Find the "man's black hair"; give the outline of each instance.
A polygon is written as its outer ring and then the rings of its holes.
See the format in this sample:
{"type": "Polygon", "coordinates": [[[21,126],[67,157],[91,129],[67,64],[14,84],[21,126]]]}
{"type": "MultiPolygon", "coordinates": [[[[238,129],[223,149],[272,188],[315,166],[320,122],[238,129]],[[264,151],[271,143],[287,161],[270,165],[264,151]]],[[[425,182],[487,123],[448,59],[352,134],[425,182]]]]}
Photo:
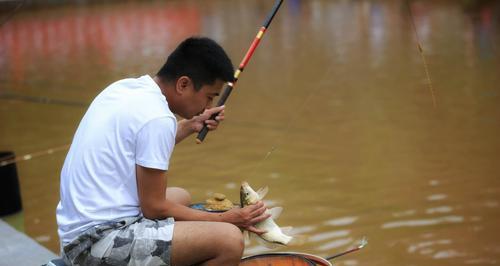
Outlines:
{"type": "Polygon", "coordinates": [[[192,37],[183,41],[168,57],[166,62],[156,75],[166,82],[176,81],[180,76],[187,76],[192,79],[196,90],[200,90],[203,85],[213,85],[217,79],[227,82],[234,81],[234,69],[231,61],[221,46],[211,39],[203,37],[192,37]]]}

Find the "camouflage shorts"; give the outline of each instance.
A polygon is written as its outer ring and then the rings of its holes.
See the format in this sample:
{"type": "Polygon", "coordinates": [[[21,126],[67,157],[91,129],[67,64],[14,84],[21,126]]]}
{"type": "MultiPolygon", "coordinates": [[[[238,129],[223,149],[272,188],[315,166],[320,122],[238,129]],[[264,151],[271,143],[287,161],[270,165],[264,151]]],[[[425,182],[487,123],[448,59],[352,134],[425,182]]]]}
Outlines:
{"type": "Polygon", "coordinates": [[[63,257],[66,265],[170,265],[170,255],[174,224],[174,219],[170,218],[163,220],[152,220],[142,217],[131,217],[95,226],[87,230],[74,240],[63,247],[63,257]]]}

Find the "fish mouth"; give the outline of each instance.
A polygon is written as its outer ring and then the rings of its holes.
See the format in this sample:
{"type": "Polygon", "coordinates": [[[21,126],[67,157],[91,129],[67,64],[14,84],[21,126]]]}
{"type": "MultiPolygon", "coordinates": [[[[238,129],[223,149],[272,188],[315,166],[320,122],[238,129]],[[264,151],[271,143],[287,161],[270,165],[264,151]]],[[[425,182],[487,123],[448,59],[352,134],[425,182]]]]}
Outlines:
{"type": "Polygon", "coordinates": [[[249,185],[246,181],[243,181],[240,188],[240,205],[242,209],[245,205],[246,200],[244,199],[246,198],[245,193],[246,189],[250,186],[249,185]]]}

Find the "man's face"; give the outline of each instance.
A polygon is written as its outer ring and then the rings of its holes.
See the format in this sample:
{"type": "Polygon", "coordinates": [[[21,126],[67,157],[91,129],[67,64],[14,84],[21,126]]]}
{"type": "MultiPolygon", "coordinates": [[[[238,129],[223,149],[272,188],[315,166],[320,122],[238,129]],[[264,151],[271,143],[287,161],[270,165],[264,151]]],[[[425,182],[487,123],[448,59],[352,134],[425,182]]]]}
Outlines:
{"type": "Polygon", "coordinates": [[[189,119],[197,115],[202,114],[204,110],[212,107],[213,101],[215,97],[219,96],[220,93],[224,84],[223,81],[217,79],[212,85],[203,85],[200,90],[196,91],[193,84],[185,93],[184,98],[185,107],[182,114],[180,113],[178,114],[185,118],[189,119]]]}

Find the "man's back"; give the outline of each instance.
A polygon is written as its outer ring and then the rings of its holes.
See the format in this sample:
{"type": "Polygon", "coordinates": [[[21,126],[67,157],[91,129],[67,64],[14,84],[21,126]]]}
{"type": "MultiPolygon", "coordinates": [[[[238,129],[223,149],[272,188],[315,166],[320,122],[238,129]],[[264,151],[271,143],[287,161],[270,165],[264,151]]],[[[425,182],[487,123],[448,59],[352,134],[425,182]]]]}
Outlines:
{"type": "Polygon", "coordinates": [[[69,242],[85,229],[91,226],[124,217],[137,216],[140,212],[136,181],[135,168],[136,163],[141,164],[152,164],[164,169],[168,167],[168,159],[162,154],[170,154],[175,142],[176,120],[158,86],[148,75],[137,79],[124,79],[112,84],[100,93],[92,103],[81,122],[74,137],[70,150],[66,158],[61,174],[61,201],[57,208],[57,217],[61,240],[65,243],[69,242]],[[143,152],[151,149],[160,149],[161,158],[148,158],[149,154],[157,154],[153,152],[143,152]],[[157,140],[164,143],[150,143],[157,140]],[[156,138],[149,136],[156,133],[156,138]],[[143,139],[152,139],[144,142],[143,139]]]}

